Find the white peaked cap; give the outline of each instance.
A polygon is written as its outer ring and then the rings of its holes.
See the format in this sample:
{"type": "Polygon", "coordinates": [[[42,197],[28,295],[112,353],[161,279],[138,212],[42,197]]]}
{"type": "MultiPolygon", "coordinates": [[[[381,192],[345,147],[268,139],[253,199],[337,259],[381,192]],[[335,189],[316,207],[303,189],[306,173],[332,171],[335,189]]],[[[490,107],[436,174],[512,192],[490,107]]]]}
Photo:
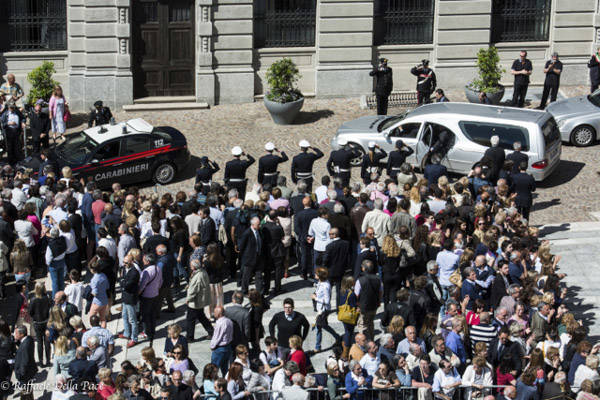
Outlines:
{"type": "Polygon", "coordinates": [[[299,147],[303,148],[307,148],[310,147],[310,143],[306,140],[301,140],[299,143],[299,147]]]}
{"type": "Polygon", "coordinates": [[[375,141],[369,141],[368,144],[368,148],[374,148],[376,145],[375,141]]]}
{"type": "Polygon", "coordinates": [[[242,154],[242,150],[240,146],[234,146],[231,151],[232,155],[237,156],[241,155],[242,154]]]}
{"type": "Polygon", "coordinates": [[[275,147],[275,145],[271,142],[269,142],[265,144],[265,150],[268,151],[273,151],[275,147]]]}

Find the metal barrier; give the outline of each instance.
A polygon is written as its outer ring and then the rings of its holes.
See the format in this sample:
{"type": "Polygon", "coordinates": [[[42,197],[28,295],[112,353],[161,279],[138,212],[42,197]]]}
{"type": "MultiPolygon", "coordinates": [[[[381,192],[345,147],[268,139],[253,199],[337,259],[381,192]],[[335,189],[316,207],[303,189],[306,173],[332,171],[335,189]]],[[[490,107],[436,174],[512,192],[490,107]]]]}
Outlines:
{"type": "MultiPolygon", "coordinates": [[[[392,92],[388,98],[388,107],[415,107],[417,104],[417,91],[398,91],[396,92],[392,92]]],[[[376,102],[376,98],[375,94],[370,94],[361,96],[360,105],[362,109],[375,109],[377,105],[376,102]]]]}

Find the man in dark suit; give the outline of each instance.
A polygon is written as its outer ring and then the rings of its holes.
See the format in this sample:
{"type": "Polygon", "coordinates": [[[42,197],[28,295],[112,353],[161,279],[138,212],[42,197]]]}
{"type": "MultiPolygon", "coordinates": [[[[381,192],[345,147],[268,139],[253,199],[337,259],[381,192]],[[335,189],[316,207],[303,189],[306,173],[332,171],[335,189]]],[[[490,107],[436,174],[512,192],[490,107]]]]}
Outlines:
{"type": "Polygon", "coordinates": [[[81,346],[76,349],[76,359],[70,362],[68,371],[74,383],[78,384],[82,382],[87,381],[95,382],[96,376],[98,372],[98,368],[95,362],[91,360],[87,360],[87,353],[84,347],[81,346]]]}
{"type": "Polygon", "coordinates": [[[290,201],[290,210],[292,215],[296,215],[298,212],[304,208],[302,201],[305,197],[310,196],[310,193],[307,193],[307,187],[306,183],[302,180],[297,183],[297,194],[291,197],[289,203],[290,201]]]}
{"type": "Polygon", "coordinates": [[[216,228],[216,224],[214,220],[210,217],[210,207],[202,207],[199,214],[201,218],[198,228],[201,240],[201,246],[205,248],[210,244],[217,241],[216,228]]]}
{"type": "Polygon", "coordinates": [[[340,233],[338,228],[331,228],[329,234],[331,241],[326,247],[323,259],[323,266],[328,269],[330,284],[331,282],[332,289],[335,287],[335,292],[337,301],[336,303],[338,308],[340,305],[340,295],[341,281],[346,269],[350,262],[351,254],[350,245],[348,241],[340,238],[340,233]]]}
{"type": "Polygon", "coordinates": [[[508,327],[505,326],[500,329],[498,336],[493,339],[488,346],[487,357],[487,361],[493,366],[493,370],[496,370],[502,359],[506,354],[509,354],[511,358],[512,369],[517,372],[516,376],[520,374],[522,368],[520,356],[517,350],[517,346],[513,346],[513,342],[509,340],[510,333],[509,332],[508,327]]]}
{"type": "Polygon", "coordinates": [[[270,286],[271,272],[274,272],[274,294],[281,292],[281,282],[283,278],[284,270],[285,248],[282,241],[285,235],[284,231],[278,222],[278,214],[276,210],[270,210],[262,228],[263,235],[265,239],[265,246],[270,256],[268,266],[265,270],[265,292],[268,292],[270,286]]]}
{"type": "Polygon", "coordinates": [[[443,165],[441,165],[441,157],[437,154],[433,154],[430,159],[430,163],[425,166],[424,171],[424,176],[428,181],[429,184],[437,185],[437,180],[438,182],[439,177],[446,175],[447,177],[447,168],[443,165]]]}
{"type": "Polygon", "coordinates": [[[168,239],[160,234],[161,229],[160,224],[157,220],[151,223],[152,235],[145,240],[142,250],[146,254],[155,254],[156,248],[159,244],[164,244],[169,250],[169,243],[168,239]]]}
{"type": "Polygon", "coordinates": [[[461,298],[463,299],[467,296],[469,296],[469,301],[467,305],[467,310],[474,310],[475,300],[482,298],[482,291],[480,286],[476,282],[477,278],[475,269],[472,267],[466,267],[463,272],[464,278],[461,289],[461,298]]]}
{"type": "Polygon", "coordinates": [[[522,148],[522,143],[518,141],[513,143],[513,147],[514,151],[507,156],[506,157],[507,160],[513,160],[513,166],[512,173],[515,174],[519,172],[519,167],[522,162],[524,162],[528,165],[529,160],[528,155],[521,152],[522,148]]]}
{"type": "Polygon", "coordinates": [[[265,254],[264,249],[264,240],[262,232],[260,230],[260,219],[255,216],[250,220],[250,227],[242,234],[238,243],[239,254],[242,265],[242,277],[241,288],[245,295],[248,291],[248,288],[250,284],[251,276],[254,272],[256,289],[263,295],[263,276],[264,260],[263,258],[265,254]]]}
{"type": "Polygon", "coordinates": [[[318,211],[312,208],[312,202],[311,198],[307,196],[302,199],[302,203],[304,208],[297,213],[294,218],[294,231],[296,236],[298,249],[298,257],[302,275],[305,280],[307,279],[313,268],[313,252],[312,245],[307,242],[308,231],[312,220],[318,217],[318,211]]]}
{"type": "Polygon", "coordinates": [[[357,256],[355,261],[353,275],[356,281],[361,274],[362,268],[362,264],[365,260],[369,260],[377,266],[377,254],[372,245],[371,246],[371,241],[368,237],[364,236],[359,239],[359,246],[360,250],[357,256]]]}
{"type": "Polygon", "coordinates": [[[69,322],[70,318],[81,313],[74,304],[68,302],[68,298],[64,291],[60,291],[55,294],[54,298],[55,304],[61,308],[65,314],[67,323],[69,322]]]}
{"type": "Polygon", "coordinates": [[[512,282],[509,272],[509,263],[505,260],[500,260],[498,263],[498,273],[494,279],[491,285],[490,300],[490,306],[495,309],[499,305],[501,300],[504,296],[508,295],[508,288],[512,282]]]}
{"type": "Polygon", "coordinates": [[[29,114],[30,120],[30,130],[33,142],[33,153],[38,155],[42,146],[47,149],[49,145],[49,140],[50,120],[47,114],[42,112],[42,105],[36,103],[33,112],[29,114]]]}
{"type": "Polygon", "coordinates": [[[428,312],[436,314],[439,313],[443,300],[442,288],[439,282],[438,274],[439,268],[435,260],[429,260],[426,267],[427,271],[426,279],[427,277],[427,283],[425,287],[425,291],[430,299],[428,312]]]}
{"type": "Polygon", "coordinates": [[[37,366],[34,357],[34,340],[28,335],[27,328],[21,325],[20,325],[15,328],[14,337],[18,345],[15,357],[14,369],[15,377],[23,387],[21,398],[24,399],[33,399],[33,396],[27,383],[33,379],[37,372],[37,366]]]}
{"type": "Polygon", "coordinates": [[[498,178],[498,174],[500,170],[503,166],[505,159],[505,153],[503,148],[499,147],[499,143],[500,139],[496,134],[490,138],[490,142],[491,146],[486,150],[483,157],[489,159],[491,164],[490,167],[489,180],[495,184],[498,178]]]}
{"type": "Polygon", "coordinates": [[[225,317],[229,318],[233,323],[234,327],[233,338],[233,343],[248,345],[251,334],[251,330],[250,313],[248,308],[242,306],[244,296],[242,292],[238,290],[235,290],[232,296],[232,304],[225,308],[225,317]]]}
{"type": "Polygon", "coordinates": [[[519,173],[513,175],[512,178],[513,182],[511,190],[512,193],[516,193],[515,203],[519,212],[525,219],[529,219],[529,215],[532,205],[532,194],[536,189],[535,179],[531,175],[526,173],[527,167],[527,163],[521,163],[519,166],[519,173]]]}

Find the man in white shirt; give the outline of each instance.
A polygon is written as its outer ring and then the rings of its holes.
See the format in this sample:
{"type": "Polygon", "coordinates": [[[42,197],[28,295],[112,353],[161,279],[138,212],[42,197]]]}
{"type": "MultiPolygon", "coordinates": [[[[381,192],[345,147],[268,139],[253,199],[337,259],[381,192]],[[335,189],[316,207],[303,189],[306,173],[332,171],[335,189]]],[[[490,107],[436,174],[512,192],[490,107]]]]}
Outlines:
{"type": "Polygon", "coordinates": [[[23,207],[26,201],[27,201],[27,197],[23,190],[23,182],[19,179],[15,180],[13,185],[14,187],[11,194],[11,203],[20,211],[23,207]]]}
{"type": "Polygon", "coordinates": [[[308,391],[303,388],[304,383],[305,379],[301,373],[297,372],[292,375],[292,381],[293,385],[291,386],[284,387],[282,391],[283,399],[286,400],[308,400],[310,396],[308,391]]]}
{"type": "Polygon", "coordinates": [[[369,341],[367,344],[367,353],[363,356],[359,362],[362,368],[366,371],[369,376],[373,376],[377,370],[381,361],[378,355],[378,348],[377,344],[373,341],[369,341]]]}
{"type": "Polygon", "coordinates": [[[318,257],[323,257],[327,246],[331,240],[329,233],[331,226],[328,221],[329,211],[325,208],[321,207],[318,211],[318,217],[312,220],[309,226],[307,241],[313,244],[313,262],[314,268],[316,268],[318,257]]]}
{"type": "Polygon", "coordinates": [[[107,231],[104,227],[100,227],[98,230],[99,241],[98,242],[98,247],[105,247],[108,252],[111,258],[117,259],[117,246],[115,240],[109,236],[107,231]]]}
{"type": "Polygon", "coordinates": [[[321,182],[321,186],[319,186],[316,190],[315,188],[315,193],[317,200],[317,204],[319,204],[325,200],[327,199],[327,192],[331,183],[331,178],[327,175],[326,175],[322,177],[321,182]]]}
{"type": "Polygon", "coordinates": [[[199,231],[199,225],[201,221],[201,217],[198,213],[200,208],[200,203],[195,202],[192,207],[192,212],[184,218],[184,222],[188,225],[188,232],[190,237],[199,231]]]}

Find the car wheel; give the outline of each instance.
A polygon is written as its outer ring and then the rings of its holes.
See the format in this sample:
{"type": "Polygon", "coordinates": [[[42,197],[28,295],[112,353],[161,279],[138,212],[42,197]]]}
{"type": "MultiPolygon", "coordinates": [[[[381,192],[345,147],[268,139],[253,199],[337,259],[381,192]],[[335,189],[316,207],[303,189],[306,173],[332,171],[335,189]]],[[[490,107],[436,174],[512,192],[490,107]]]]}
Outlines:
{"type": "Polygon", "coordinates": [[[164,185],[170,183],[174,179],[175,175],[175,168],[173,164],[166,162],[156,167],[153,174],[153,178],[154,182],[160,184],[164,185]]]}
{"type": "Polygon", "coordinates": [[[572,144],[578,147],[583,147],[590,146],[594,141],[596,136],[596,132],[592,127],[585,125],[576,128],[572,131],[571,135],[570,140],[572,144]]]}
{"type": "Polygon", "coordinates": [[[359,145],[355,143],[349,143],[350,147],[357,153],[357,156],[350,160],[352,161],[350,162],[352,167],[358,167],[362,165],[363,156],[365,155],[365,152],[363,148],[359,145]]]}

